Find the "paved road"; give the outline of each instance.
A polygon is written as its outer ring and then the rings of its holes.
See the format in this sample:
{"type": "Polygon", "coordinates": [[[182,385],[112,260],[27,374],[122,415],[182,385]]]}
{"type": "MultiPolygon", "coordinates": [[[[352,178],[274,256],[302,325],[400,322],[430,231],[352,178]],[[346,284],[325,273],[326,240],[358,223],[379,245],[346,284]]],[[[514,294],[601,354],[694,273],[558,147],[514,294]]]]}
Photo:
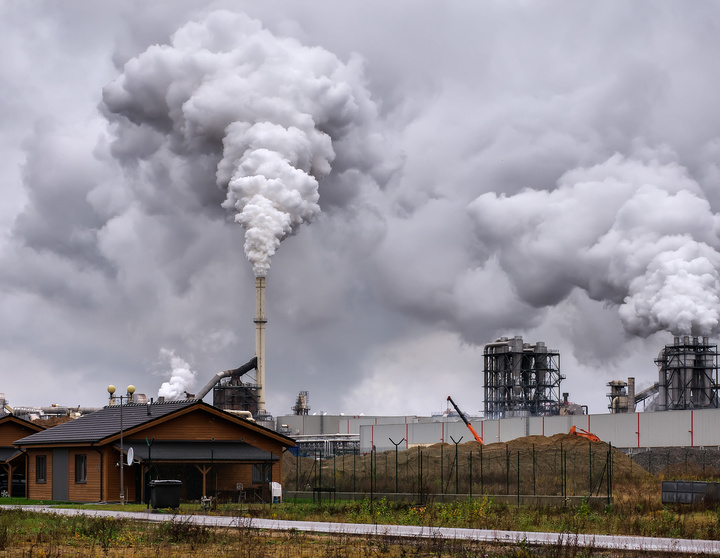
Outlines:
{"type": "Polygon", "coordinates": [[[33,511],[71,515],[79,514],[114,517],[153,522],[177,520],[213,527],[241,527],[274,530],[294,530],[321,533],[369,535],[415,538],[419,537],[472,540],[495,543],[518,543],[522,541],[531,545],[555,544],[559,542],[574,547],[589,547],[597,549],[720,555],[720,541],[604,535],[572,535],[566,534],[453,528],[425,527],[401,525],[383,525],[293,521],[202,515],[175,515],[141,512],[55,508],[50,506],[4,506],[33,511]]]}

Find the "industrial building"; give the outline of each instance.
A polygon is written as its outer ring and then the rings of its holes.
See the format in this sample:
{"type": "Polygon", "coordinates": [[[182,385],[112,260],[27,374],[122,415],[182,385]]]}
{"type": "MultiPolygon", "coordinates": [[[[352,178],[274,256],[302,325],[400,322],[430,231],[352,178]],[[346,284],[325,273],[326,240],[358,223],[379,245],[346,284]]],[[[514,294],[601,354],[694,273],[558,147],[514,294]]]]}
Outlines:
{"type": "MultiPolygon", "coordinates": [[[[574,427],[591,432],[603,440],[630,452],[642,448],[675,447],[720,447],[720,410],[718,403],[718,367],[717,346],[709,343],[708,338],[675,337],[673,343],[664,347],[655,361],[658,367],[658,382],[636,393],[634,379],[609,381],[609,414],[588,414],[585,406],[568,403],[566,394],[562,393],[558,351],[548,350],[544,343],[527,344],[517,335],[512,338],[503,337],[487,345],[484,352],[484,380],[485,417],[468,419],[485,443],[507,442],[518,437],[567,433],[574,427]],[[645,412],[636,412],[637,404],[643,404],[645,412]]],[[[342,435],[346,441],[355,435],[360,452],[392,449],[398,445],[404,449],[444,442],[469,441],[474,438],[459,417],[448,414],[440,416],[377,416],[309,415],[305,414],[278,417],[278,426],[290,437],[312,441],[308,448],[323,449],[328,456],[334,453],[333,438],[342,435]]]]}
{"type": "MultiPolygon", "coordinates": [[[[504,442],[523,436],[568,433],[572,427],[584,429],[620,448],[720,446],[720,409],[718,403],[718,346],[710,343],[707,337],[677,337],[660,351],[656,360],[659,381],[636,393],[634,377],[608,382],[609,414],[589,415],[585,406],[571,403],[561,389],[560,354],[542,342],[525,343],[520,336],[500,338],[485,346],[483,375],[485,412],[483,417],[465,417],[485,443],[504,442]],[[645,412],[638,412],[640,404],[645,412]]],[[[326,455],[428,445],[440,442],[468,441],[474,438],[459,416],[450,412],[437,416],[379,416],[310,414],[310,397],[307,391],[300,392],[290,415],[280,416],[275,424],[264,409],[264,372],[259,374],[260,362],[264,354],[264,315],[263,284],[258,284],[256,356],[241,367],[216,374],[195,398],[201,399],[212,390],[214,407],[273,428],[280,434],[296,440],[298,451],[326,455]],[[243,381],[243,375],[252,370],[258,371],[256,380],[243,381]]],[[[56,408],[64,414],[70,409],[56,408]]]]}
{"type": "Polygon", "coordinates": [[[547,348],[544,342],[538,342],[534,344],[524,343],[520,335],[511,339],[502,337],[486,345],[484,351],[484,401],[485,417],[495,419],[523,416],[550,416],[560,414],[561,405],[561,381],[565,378],[560,373],[559,352],[547,348]]]}
{"type": "Polygon", "coordinates": [[[717,345],[710,345],[707,337],[702,338],[685,336],[681,339],[675,336],[673,345],[666,345],[655,361],[658,367],[659,380],[658,385],[657,410],[704,409],[718,407],[718,360],[717,345]]]}
{"type": "Polygon", "coordinates": [[[658,370],[658,381],[644,390],[635,393],[635,378],[628,378],[627,382],[616,380],[609,383],[609,409],[611,413],[633,412],[641,402],[645,411],[657,411],[711,409],[720,407],[718,400],[718,358],[717,345],[710,343],[708,337],[701,338],[686,336],[681,338],[676,336],[671,344],[665,346],[655,360],[658,370]]]}
{"type": "Polygon", "coordinates": [[[249,412],[251,416],[258,416],[258,388],[257,383],[250,381],[244,381],[241,375],[232,375],[222,379],[213,387],[212,391],[213,405],[224,410],[241,411],[249,412]]]}

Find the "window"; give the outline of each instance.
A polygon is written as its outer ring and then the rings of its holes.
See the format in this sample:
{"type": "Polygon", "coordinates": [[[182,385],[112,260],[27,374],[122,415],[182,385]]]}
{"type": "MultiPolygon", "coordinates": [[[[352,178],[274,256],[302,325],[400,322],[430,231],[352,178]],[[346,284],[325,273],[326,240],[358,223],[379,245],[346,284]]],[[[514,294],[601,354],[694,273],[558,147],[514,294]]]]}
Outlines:
{"type": "Polygon", "coordinates": [[[36,483],[47,483],[46,471],[47,473],[47,462],[46,455],[36,455],[36,483]]]}
{"type": "Polygon", "coordinates": [[[87,455],[83,454],[75,454],[75,483],[87,483],[87,455]]]}
{"type": "Polygon", "coordinates": [[[271,466],[267,464],[253,464],[252,469],[252,480],[253,484],[262,484],[271,481],[271,466]]]}

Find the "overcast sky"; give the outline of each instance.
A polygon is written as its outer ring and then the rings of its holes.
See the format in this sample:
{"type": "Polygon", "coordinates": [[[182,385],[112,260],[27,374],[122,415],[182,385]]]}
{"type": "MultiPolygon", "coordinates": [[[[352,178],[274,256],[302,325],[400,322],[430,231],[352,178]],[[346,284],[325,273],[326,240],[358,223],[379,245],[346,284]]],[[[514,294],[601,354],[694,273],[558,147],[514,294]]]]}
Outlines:
{"type": "Polygon", "coordinates": [[[640,390],[658,379],[653,359],[675,334],[709,335],[716,343],[720,316],[720,104],[720,7],[714,2],[513,2],[364,1],[363,2],[49,1],[0,3],[0,188],[0,358],[3,390],[11,405],[103,405],[108,383],[156,397],[161,387],[198,391],[216,372],[241,365],[254,355],[254,273],[267,274],[267,403],[273,415],[289,414],[299,390],[309,390],[312,413],[423,414],[444,410],[448,394],[469,414],[483,411],[483,345],[501,336],[522,335],[526,342],[543,341],[561,353],[562,390],[595,413],[607,412],[607,381],[635,376],[640,390]]]}

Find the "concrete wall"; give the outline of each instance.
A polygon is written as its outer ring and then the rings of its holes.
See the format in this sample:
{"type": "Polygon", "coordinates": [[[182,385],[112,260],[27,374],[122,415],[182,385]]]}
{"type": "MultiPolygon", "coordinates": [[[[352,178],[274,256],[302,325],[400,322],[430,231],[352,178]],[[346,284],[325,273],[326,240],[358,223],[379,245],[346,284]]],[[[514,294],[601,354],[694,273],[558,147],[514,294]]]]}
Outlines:
{"type": "Polygon", "coordinates": [[[344,434],[359,434],[360,426],[368,425],[417,423],[421,419],[416,416],[371,416],[349,415],[285,415],[276,418],[276,425],[278,429],[283,425],[287,425],[292,435],[344,434]]]}

